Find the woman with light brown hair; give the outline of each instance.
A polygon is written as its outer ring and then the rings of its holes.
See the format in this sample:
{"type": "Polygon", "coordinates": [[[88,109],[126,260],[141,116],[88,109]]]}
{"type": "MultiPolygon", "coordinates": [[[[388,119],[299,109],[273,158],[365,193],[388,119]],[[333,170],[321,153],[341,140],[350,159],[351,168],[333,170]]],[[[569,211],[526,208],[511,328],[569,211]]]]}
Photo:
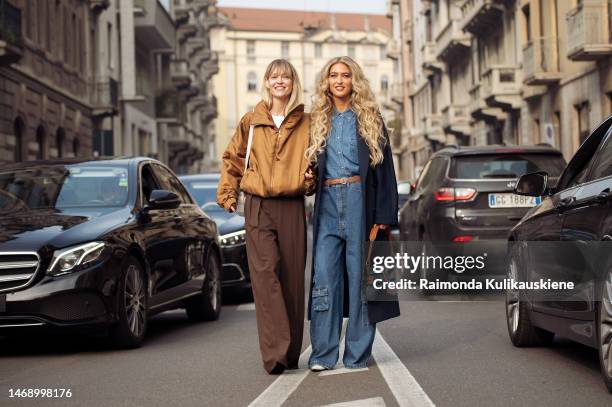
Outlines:
{"type": "Polygon", "coordinates": [[[306,235],[304,195],[312,192],[314,185],[312,177],[306,177],[309,165],[304,155],[309,143],[309,117],[304,112],[302,101],[302,90],[296,70],[287,60],[278,59],[269,63],[263,78],[262,99],[253,110],[243,116],[230,143],[222,157],[223,162],[217,196],[218,204],[231,212],[236,211],[239,190],[246,194],[244,209],[246,224],[246,241],[248,260],[255,305],[260,347],[264,369],[271,374],[281,373],[287,368],[296,368],[301,351],[304,316],[304,278],[306,255],[306,235]],[[252,141],[250,154],[247,154],[250,133],[252,141]],[[247,155],[248,166],[245,171],[245,159],[247,155]]]}
{"type": "Polygon", "coordinates": [[[366,366],[371,355],[377,322],[400,315],[397,301],[381,302],[368,302],[362,294],[363,244],[370,238],[384,239],[385,234],[376,232],[397,224],[397,186],[388,136],[374,96],[360,66],[348,56],[329,60],[319,75],[311,115],[311,145],[307,151],[307,160],[317,167],[317,182],[314,214],[313,261],[309,313],[312,350],[308,366],[314,371],[332,369],[337,364],[343,315],[349,318],[346,333],[343,360],[345,368],[361,368],[366,366]]]}

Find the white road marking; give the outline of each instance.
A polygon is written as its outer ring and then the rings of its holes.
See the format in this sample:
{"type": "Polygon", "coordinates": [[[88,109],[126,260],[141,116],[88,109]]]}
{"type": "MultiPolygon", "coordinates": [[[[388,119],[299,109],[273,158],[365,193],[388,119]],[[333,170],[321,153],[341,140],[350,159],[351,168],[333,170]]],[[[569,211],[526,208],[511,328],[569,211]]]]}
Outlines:
{"type": "Polygon", "coordinates": [[[397,356],[382,336],[379,330],[375,338],[373,349],[373,355],[376,363],[396,400],[401,407],[434,407],[435,405],[406,367],[397,356]]]}
{"type": "Polygon", "coordinates": [[[365,368],[349,369],[344,367],[340,367],[332,370],[325,370],[318,374],[318,376],[325,376],[341,374],[352,373],[360,372],[369,370],[366,366],[365,368]]]}
{"type": "Polygon", "coordinates": [[[254,311],[255,309],[255,304],[253,303],[249,303],[245,304],[241,304],[235,309],[238,311],[254,311]]]}
{"type": "Polygon", "coordinates": [[[307,376],[310,371],[306,368],[311,351],[311,345],[300,355],[299,364],[300,369],[286,371],[281,375],[262,393],[252,402],[248,405],[254,407],[259,406],[266,407],[281,406],[296,389],[307,376]]]}
{"type": "Polygon", "coordinates": [[[351,401],[331,404],[326,405],[320,407],[385,407],[386,405],[382,397],[374,397],[376,398],[371,398],[351,401]]]}

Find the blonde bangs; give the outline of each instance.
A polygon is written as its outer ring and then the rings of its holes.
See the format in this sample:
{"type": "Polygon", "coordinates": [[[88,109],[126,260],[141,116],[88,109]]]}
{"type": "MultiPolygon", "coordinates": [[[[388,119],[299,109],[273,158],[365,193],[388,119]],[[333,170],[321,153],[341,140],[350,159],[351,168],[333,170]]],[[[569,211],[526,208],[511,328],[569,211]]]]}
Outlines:
{"type": "Polygon", "coordinates": [[[284,59],[275,59],[267,66],[262,83],[262,99],[268,108],[269,110],[272,105],[272,97],[270,91],[266,86],[266,82],[273,73],[278,70],[282,74],[288,74],[291,78],[293,83],[292,86],[292,92],[284,112],[285,116],[288,114],[298,106],[303,103],[303,96],[301,83],[296,70],[290,62],[284,59]]]}

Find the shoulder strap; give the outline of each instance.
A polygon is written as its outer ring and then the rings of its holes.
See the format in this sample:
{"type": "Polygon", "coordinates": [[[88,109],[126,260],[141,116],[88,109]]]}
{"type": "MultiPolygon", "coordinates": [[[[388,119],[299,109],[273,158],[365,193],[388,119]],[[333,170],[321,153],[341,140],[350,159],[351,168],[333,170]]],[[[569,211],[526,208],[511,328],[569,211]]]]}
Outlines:
{"type": "Polygon", "coordinates": [[[250,125],[249,132],[247,148],[245,159],[245,164],[244,173],[247,170],[251,151],[253,138],[254,129],[254,125],[250,125]]]}

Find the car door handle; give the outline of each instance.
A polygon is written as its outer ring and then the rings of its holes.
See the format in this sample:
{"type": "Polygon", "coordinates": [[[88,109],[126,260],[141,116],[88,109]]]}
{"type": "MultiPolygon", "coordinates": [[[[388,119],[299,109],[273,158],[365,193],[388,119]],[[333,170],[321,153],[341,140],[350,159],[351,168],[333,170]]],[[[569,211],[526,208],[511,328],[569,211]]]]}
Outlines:
{"type": "Polygon", "coordinates": [[[604,202],[610,198],[610,188],[606,188],[597,195],[596,199],[600,202],[604,202]]]}

